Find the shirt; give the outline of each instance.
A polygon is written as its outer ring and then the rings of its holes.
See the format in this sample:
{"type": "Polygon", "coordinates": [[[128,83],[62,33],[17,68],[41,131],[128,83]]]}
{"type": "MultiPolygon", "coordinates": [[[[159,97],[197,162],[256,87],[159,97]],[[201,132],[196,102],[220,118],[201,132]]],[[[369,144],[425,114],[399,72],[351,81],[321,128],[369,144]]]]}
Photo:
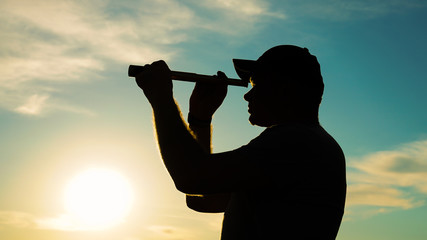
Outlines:
{"type": "Polygon", "coordinates": [[[256,166],[261,173],[260,184],[247,186],[243,184],[241,188],[232,193],[230,201],[224,215],[223,227],[221,235],[221,240],[252,239],[320,239],[331,240],[336,238],[344,211],[346,192],[345,158],[342,150],[336,141],[319,125],[309,125],[293,123],[278,125],[268,128],[248,144],[232,151],[236,154],[243,155],[248,164],[256,166]]]}

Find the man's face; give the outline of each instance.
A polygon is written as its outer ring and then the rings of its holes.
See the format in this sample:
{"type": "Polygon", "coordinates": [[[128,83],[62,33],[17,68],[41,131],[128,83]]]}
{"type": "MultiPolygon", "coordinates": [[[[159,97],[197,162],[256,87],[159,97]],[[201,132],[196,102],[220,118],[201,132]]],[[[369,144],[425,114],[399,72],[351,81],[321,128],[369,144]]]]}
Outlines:
{"type": "Polygon", "coordinates": [[[284,111],[283,106],[283,91],[281,91],[282,87],[278,86],[270,81],[269,76],[265,74],[254,74],[251,78],[252,89],[244,95],[244,99],[248,102],[248,111],[250,115],[249,120],[252,125],[256,125],[260,126],[267,127],[280,123],[280,112],[284,111]]]}

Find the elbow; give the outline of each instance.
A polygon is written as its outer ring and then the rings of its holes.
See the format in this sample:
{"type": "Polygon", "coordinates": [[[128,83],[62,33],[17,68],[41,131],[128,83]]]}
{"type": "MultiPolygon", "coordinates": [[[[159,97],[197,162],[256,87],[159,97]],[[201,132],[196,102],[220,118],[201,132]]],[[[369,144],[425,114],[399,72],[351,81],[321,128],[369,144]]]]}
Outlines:
{"type": "Polygon", "coordinates": [[[203,194],[206,190],[203,183],[203,178],[198,174],[194,173],[192,174],[187,174],[184,176],[175,176],[173,179],[176,189],[181,192],[187,194],[203,194]]]}
{"type": "Polygon", "coordinates": [[[195,211],[205,213],[220,213],[225,212],[229,203],[230,199],[230,194],[228,193],[221,193],[223,194],[219,194],[197,195],[186,195],[186,203],[189,208],[195,211]]]}
{"type": "Polygon", "coordinates": [[[178,181],[174,179],[175,188],[179,191],[186,194],[190,194],[187,191],[187,184],[183,182],[185,181],[178,181]]]}
{"type": "Polygon", "coordinates": [[[203,163],[208,162],[208,155],[203,155],[203,157],[193,158],[199,161],[190,161],[194,163],[192,164],[180,165],[180,168],[170,168],[169,172],[174,182],[175,186],[177,190],[186,194],[199,194],[206,190],[206,186],[208,186],[207,181],[206,175],[210,175],[203,163]]]}
{"type": "Polygon", "coordinates": [[[195,184],[197,181],[191,179],[185,178],[187,179],[180,179],[178,180],[174,179],[175,186],[177,190],[183,193],[188,194],[199,194],[200,192],[200,191],[199,187],[195,184]]]}
{"type": "MultiPolygon", "coordinates": [[[[213,206],[206,206],[203,202],[199,202],[202,200],[197,200],[193,198],[188,198],[187,196],[186,203],[187,207],[194,211],[201,213],[220,213],[226,211],[222,209],[221,210],[213,208],[210,208],[213,206]]],[[[201,198],[203,197],[199,197],[197,198],[201,198]]]]}
{"type": "Polygon", "coordinates": [[[171,174],[174,184],[177,190],[183,193],[188,194],[201,194],[204,189],[204,179],[202,175],[199,173],[203,172],[200,169],[192,168],[193,169],[187,168],[187,171],[184,173],[179,173],[171,174]]]}
{"type": "Polygon", "coordinates": [[[188,194],[186,198],[186,203],[187,207],[194,211],[199,212],[207,212],[203,209],[201,209],[201,208],[197,203],[197,201],[193,198],[197,198],[195,197],[188,197],[188,194]]]}

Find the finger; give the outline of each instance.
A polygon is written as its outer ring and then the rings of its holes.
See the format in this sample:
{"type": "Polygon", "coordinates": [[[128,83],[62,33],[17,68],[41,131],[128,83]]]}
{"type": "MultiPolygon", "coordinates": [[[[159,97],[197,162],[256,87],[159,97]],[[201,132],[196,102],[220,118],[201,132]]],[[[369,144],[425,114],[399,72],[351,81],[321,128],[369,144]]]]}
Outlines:
{"type": "Polygon", "coordinates": [[[211,88],[212,84],[213,83],[200,82],[196,82],[194,90],[197,90],[199,92],[209,92],[211,88]]]}
{"type": "Polygon", "coordinates": [[[222,80],[227,80],[228,78],[224,72],[220,71],[218,71],[217,74],[218,78],[220,78],[222,80]]]}
{"type": "Polygon", "coordinates": [[[169,72],[170,70],[168,66],[164,60],[159,60],[154,62],[153,61],[152,65],[157,68],[162,69],[167,69],[169,72]]]}
{"type": "Polygon", "coordinates": [[[145,64],[141,69],[141,70],[137,72],[135,78],[136,76],[136,80],[137,80],[143,76],[146,75],[148,70],[149,70],[150,66],[150,64],[145,64]]]}

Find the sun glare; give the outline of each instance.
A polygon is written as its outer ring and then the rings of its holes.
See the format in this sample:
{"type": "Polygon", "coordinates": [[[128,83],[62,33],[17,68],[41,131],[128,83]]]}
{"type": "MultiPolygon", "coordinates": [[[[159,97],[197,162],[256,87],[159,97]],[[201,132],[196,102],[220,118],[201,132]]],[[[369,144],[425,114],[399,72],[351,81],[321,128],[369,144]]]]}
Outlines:
{"type": "Polygon", "coordinates": [[[129,212],[133,201],[133,191],[128,181],[120,173],[106,169],[100,169],[96,168],[87,170],[78,175],[71,180],[68,185],[65,192],[65,208],[75,222],[86,229],[99,230],[108,228],[118,224],[124,219],[129,212]]]}

